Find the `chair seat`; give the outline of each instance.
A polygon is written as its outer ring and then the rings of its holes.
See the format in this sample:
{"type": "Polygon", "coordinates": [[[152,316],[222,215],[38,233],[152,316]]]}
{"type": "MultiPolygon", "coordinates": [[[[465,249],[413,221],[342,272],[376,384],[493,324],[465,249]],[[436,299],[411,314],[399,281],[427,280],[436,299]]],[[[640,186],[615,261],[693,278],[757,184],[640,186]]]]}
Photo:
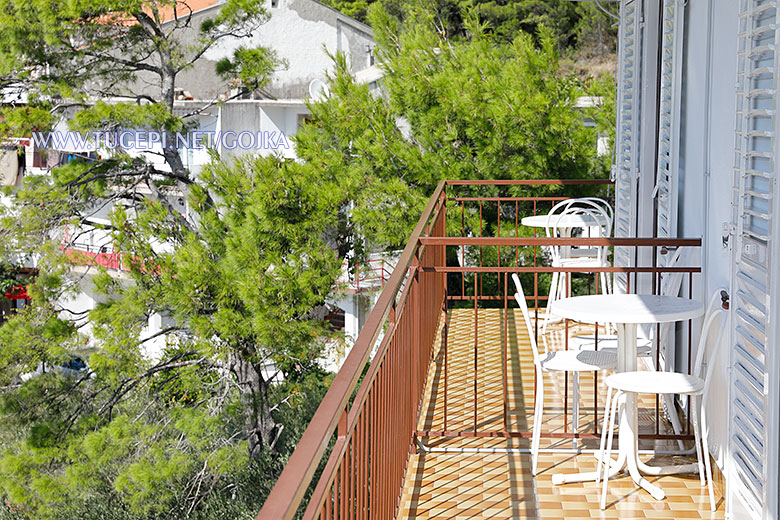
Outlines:
{"type": "Polygon", "coordinates": [[[607,351],[577,350],[566,350],[549,352],[541,355],[540,364],[542,369],[550,371],[571,371],[578,372],[595,371],[609,369],[614,369],[616,366],[616,353],[607,351]]]}
{"type": "Polygon", "coordinates": [[[583,257],[563,258],[553,263],[553,267],[603,267],[607,266],[601,261],[597,258],[593,258],[585,256],[583,257]]]}
{"type": "Polygon", "coordinates": [[[695,394],[701,392],[704,387],[704,381],[700,378],[695,376],[673,372],[633,371],[614,374],[606,378],[605,382],[611,388],[625,392],[648,394],[695,394]]]}
{"type": "MultiPolygon", "coordinates": [[[[580,335],[569,338],[569,348],[577,350],[595,350],[595,335],[580,335]]],[[[598,351],[608,351],[617,352],[617,336],[613,335],[600,335],[598,337],[598,351]]],[[[651,356],[653,351],[652,340],[644,338],[637,338],[637,357],[646,357],[651,356]]]]}
{"type": "Polygon", "coordinates": [[[599,252],[598,248],[573,248],[570,252],[571,257],[576,258],[581,258],[585,257],[590,258],[594,258],[598,256],[599,252]]]}

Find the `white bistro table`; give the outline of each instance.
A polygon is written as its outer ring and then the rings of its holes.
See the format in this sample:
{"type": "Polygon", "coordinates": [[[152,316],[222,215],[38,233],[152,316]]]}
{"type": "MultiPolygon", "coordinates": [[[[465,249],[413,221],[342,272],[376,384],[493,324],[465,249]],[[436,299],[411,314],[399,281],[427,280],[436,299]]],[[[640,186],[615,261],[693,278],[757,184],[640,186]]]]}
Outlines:
{"type": "MultiPolygon", "coordinates": [[[[625,294],[605,294],[573,297],[559,300],[556,304],[556,314],[565,318],[588,323],[614,323],[617,329],[617,372],[637,371],[637,325],[681,321],[696,318],[704,314],[704,305],[694,300],[670,296],[625,294]]],[[[626,467],[635,483],[645,489],[656,499],[664,499],[665,492],[642,477],[640,472],[653,475],[658,475],[698,471],[697,464],[674,466],[649,466],[638,459],[638,411],[636,394],[630,393],[626,395],[625,410],[620,419],[618,460],[610,462],[610,477],[626,467]]],[[[553,482],[557,484],[590,480],[596,480],[596,472],[553,475],[553,482]]]]}

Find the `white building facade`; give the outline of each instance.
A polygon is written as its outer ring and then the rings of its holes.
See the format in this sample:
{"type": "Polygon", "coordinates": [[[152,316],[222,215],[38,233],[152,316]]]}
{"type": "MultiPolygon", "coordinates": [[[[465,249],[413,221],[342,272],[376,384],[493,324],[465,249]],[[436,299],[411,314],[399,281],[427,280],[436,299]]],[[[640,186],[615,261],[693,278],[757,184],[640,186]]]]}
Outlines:
{"type": "MultiPolygon", "coordinates": [[[[777,0],[620,0],[620,29],[615,157],[613,176],[616,183],[616,236],[702,237],[702,251],[685,264],[701,263],[702,275],[693,281],[692,296],[704,301],[718,287],[729,288],[731,320],[729,343],[717,359],[707,415],[711,454],[724,475],[727,517],[735,519],[780,519],[780,336],[780,250],[780,224],[778,82],[780,47],[780,12],[777,0]]],[[[615,265],[631,265],[631,250],[615,252],[615,265]]]]}

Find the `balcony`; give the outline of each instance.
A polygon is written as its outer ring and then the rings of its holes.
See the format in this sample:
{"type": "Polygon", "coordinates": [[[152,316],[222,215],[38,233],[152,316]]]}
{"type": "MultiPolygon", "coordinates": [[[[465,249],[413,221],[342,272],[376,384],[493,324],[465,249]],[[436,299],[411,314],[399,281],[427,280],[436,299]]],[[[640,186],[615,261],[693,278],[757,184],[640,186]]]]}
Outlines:
{"type": "MultiPolygon", "coordinates": [[[[597,483],[553,484],[552,474],[595,470],[606,388],[597,373],[580,376],[577,420],[573,413],[572,382],[565,372],[546,377],[539,474],[532,476],[529,450],[534,403],[535,371],[528,334],[513,297],[512,272],[523,276],[539,348],[551,350],[566,349],[576,334],[606,334],[605,326],[581,324],[564,319],[541,332],[548,281],[552,271],[571,273],[570,293],[582,294],[600,291],[598,273],[608,272],[621,292],[658,293],[663,277],[682,272],[682,288],[689,293],[701,269],[695,266],[662,266],[665,252],[683,247],[698,254],[700,239],[620,238],[546,238],[543,230],[522,227],[522,216],[545,213],[558,201],[585,194],[609,195],[608,181],[519,180],[515,181],[444,181],[437,187],[351,352],[258,516],[262,520],[295,518],[313,519],[412,518],[723,518],[723,499],[718,495],[718,511],[710,512],[707,494],[696,475],[654,477],[667,493],[666,499],[657,501],[626,478],[611,479],[606,511],[599,510],[597,483]],[[615,258],[639,259],[621,267],[549,268],[545,248],[552,246],[609,246],[615,258]],[[306,492],[314,479],[313,493],[306,492]]],[[[669,410],[655,397],[639,398],[639,446],[653,462],[691,460],[678,452],[691,447],[693,438],[685,399],[669,410]],[[672,428],[671,413],[681,426],[672,428]]],[[[682,323],[677,333],[677,368],[691,370],[691,323],[682,323]]],[[[656,339],[652,355],[658,364],[662,352],[656,339]]]]}

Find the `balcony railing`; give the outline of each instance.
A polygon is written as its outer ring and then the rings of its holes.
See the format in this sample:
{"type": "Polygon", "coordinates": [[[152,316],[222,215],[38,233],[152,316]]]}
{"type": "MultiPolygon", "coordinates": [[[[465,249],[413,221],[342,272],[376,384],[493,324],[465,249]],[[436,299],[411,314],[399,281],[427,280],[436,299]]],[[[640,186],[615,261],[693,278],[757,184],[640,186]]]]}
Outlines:
{"type": "MultiPolygon", "coordinates": [[[[656,265],[657,253],[668,248],[699,248],[701,239],[615,238],[550,238],[538,236],[519,225],[522,216],[547,212],[554,203],[570,197],[558,191],[609,190],[609,180],[521,180],[513,181],[443,181],[437,186],[354,346],[257,517],[262,520],[290,519],[301,513],[304,519],[395,518],[407,465],[419,438],[450,437],[530,437],[526,421],[512,422],[508,412],[510,393],[506,366],[501,367],[502,381],[495,391],[500,397],[498,417],[488,424],[480,420],[478,408],[482,399],[478,387],[485,340],[480,338],[478,313],[484,308],[503,316],[498,340],[506,364],[508,306],[514,292],[509,274],[518,272],[530,282],[527,298],[538,309],[547,298],[544,285],[550,272],[567,272],[579,281],[574,287],[579,292],[599,291],[598,276],[591,282],[593,272],[622,273],[626,292],[658,292],[662,277],[672,273],[684,273],[689,293],[698,267],[664,267],[656,265]],[[448,375],[446,361],[450,311],[456,307],[474,309],[473,330],[468,333],[474,347],[466,383],[474,389],[458,406],[468,411],[469,420],[453,420],[446,395],[455,377],[464,378],[464,371],[448,375]],[[604,246],[635,249],[636,257],[648,260],[648,266],[556,268],[545,265],[545,248],[556,246],[604,246]],[[418,422],[426,388],[429,368],[435,365],[434,352],[446,360],[442,366],[443,423],[418,422]],[[329,445],[331,453],[304,510],[301,504],[329,445]],[[528,190],[545,189],[549,196],[527,196],[528,190]],[[495,194],[502,190],[515,192],[510,196],[495,194]],[[434,349],[437,336],[441,343],[434,349]]],[[[554,439],[590,438],[599,436],[596,424],[590,433],[571,432],[565,414],[563,431],[543,432],[542,438],[554,439]]],[[[661,411],[656,400],[656,429],[643,436],[658,439],[690,439],[690,430],[670,434],[660,431],[661,411]]],[[[598,392],[594,392],[593,417],[598,417],[598,392]]],[[[563,322],[567,339],[569,322],[563,322]]],[[[692,339],[688,333],[688,354],[692,339]]],[[[568,384],[564,401],[568,405],[568,384]]],[[[656,362],[660,350],[656,343],[656,362]]]]}

